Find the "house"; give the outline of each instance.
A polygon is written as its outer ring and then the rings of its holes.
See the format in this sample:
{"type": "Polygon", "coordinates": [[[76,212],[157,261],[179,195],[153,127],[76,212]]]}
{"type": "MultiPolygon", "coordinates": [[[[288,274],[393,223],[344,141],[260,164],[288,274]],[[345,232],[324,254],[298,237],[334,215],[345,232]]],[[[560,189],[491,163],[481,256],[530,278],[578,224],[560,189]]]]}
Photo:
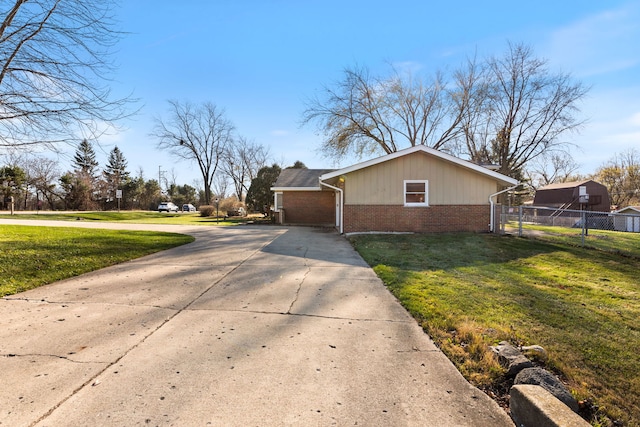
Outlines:
{"type": "Polygon", "coordinates": [[[419,145],[338,170],[298,169],[284,169],[272,188],[278,221],[283,224],[318,224],[335,226],[342,233],[373,232],[436,232],[459,231],[489,231],[494,223],[492,209],[497,195],[518,184],[516,180],[483,167],[425,146],[419,145]]]}
{"type": "Polygon", "coordinates": [[[636,232],[640,232],[640,206],[630,206],[616,211],[615,213],[620,215],[615,215],[614,220],[614,230],[619,231],[636,232]]]}
{"type": "Polygon", "coordinates": [[[582,180],[584,181],[568,182],[551,184],[540,188],[536,191],[534,198],[533,205],[543,207],[553,208],[558,211],[573,210],[586,210],[598,212],[610,212],[611,209],[609,196],[607,188],[603,185],[593,180],[582,180]]]}
{"type": "Polygon", "coordinates": [[[282,170],[277,180],[271,189],[274,193],[274,209],[278,223],[284,224],[319,225],[332,226],[335,222],[335,216],[336,206],[334,206],[335,197],[332,191],[324,191],[319,182],[319,177],[334,170],[332,169],[303,169],[287,168],[282,170]],[[286,194],[286,198],[282,195],[286,194]]]}

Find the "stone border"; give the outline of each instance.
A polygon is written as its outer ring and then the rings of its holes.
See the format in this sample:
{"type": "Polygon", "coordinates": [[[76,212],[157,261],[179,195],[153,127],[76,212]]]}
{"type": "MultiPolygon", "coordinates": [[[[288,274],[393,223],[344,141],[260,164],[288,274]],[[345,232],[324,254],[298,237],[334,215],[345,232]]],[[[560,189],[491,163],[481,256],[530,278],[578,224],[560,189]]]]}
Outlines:
{"type": "Polygon", "coordinates": [[[498,345],[491,348],[501,365],[507,369],[507,377],[514,378],[514,384],[510,390],[510,403],[509,407],[511,416],[517,427],[534,427],[547,426],[551,427],[564,426],[590,426],[585,420],[578,415],[579,404],[558,378],[547,370],[536,366],[525,354],[541,360],[547,360],[547,354],[543,347],[537,345],[518,348],[503,340],[498,345]]]}

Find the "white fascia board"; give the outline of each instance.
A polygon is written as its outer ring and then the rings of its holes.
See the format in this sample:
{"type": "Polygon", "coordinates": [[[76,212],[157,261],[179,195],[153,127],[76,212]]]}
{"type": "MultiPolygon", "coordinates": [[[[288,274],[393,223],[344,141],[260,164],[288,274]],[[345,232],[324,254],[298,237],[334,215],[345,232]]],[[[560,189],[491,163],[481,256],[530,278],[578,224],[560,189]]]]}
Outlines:
{"type": "Polygon", "coordinates": [[[613,213],[618,213],[623,214],[628,211],[632,211],[636,213],[640,213],[640,208],[639,208],[635,206],[629,206],[624,208],[623,208],[616,211],[613,213]]]}
{"type": "Polygon", "coordinates": [[[512,186],[517,185],[519,181],[476,164],[458,158],[423,145],[418,145],[383,156],[367,161],[363,162],[322,175],[320,178],[323,181],[345,174],[368,167],[420,151],[449,162],[491,177],[499,181],[503,184],[512,186]]]}
{"type": "Polygon", "coordinates": [[[271,187],[270,190],[275,192],[292,191],[319,191],[323,190],[319,187],[271,187]]]}

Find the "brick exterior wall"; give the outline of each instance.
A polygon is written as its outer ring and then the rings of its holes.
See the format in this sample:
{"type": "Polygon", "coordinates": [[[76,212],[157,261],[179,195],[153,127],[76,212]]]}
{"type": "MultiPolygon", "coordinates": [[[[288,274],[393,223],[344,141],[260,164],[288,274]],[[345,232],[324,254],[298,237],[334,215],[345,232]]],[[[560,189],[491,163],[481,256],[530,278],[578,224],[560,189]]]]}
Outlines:
{"type": "Polygon", "coordinates": [[[335,196],[333,191],[291,191],[283,193],[284,224],[290,224],[319,225],[335,225],[335,196]]]}
{"type": "Polygon", "coordinates": [[[426,207],[412,207],[381,205],[344,205],[344,233],[375,231],[392,232],[416,232],[420,233],[439,232],[456,232],[461,231],[484,232],[489,231],[490,215],[490,205],[441,205],[426,207]]]}

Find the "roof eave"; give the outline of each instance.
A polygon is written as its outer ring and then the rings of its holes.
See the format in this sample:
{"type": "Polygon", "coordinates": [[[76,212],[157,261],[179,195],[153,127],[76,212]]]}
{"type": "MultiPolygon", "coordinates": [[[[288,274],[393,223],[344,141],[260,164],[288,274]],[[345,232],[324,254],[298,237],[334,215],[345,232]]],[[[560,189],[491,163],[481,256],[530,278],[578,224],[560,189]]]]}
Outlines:
{"type": "Polygon", "coordinates": [[[271,187],[270,190],[275,192],[290,191],[320,191],[323,189],[319,186],[317,187],[271,187]]]}

